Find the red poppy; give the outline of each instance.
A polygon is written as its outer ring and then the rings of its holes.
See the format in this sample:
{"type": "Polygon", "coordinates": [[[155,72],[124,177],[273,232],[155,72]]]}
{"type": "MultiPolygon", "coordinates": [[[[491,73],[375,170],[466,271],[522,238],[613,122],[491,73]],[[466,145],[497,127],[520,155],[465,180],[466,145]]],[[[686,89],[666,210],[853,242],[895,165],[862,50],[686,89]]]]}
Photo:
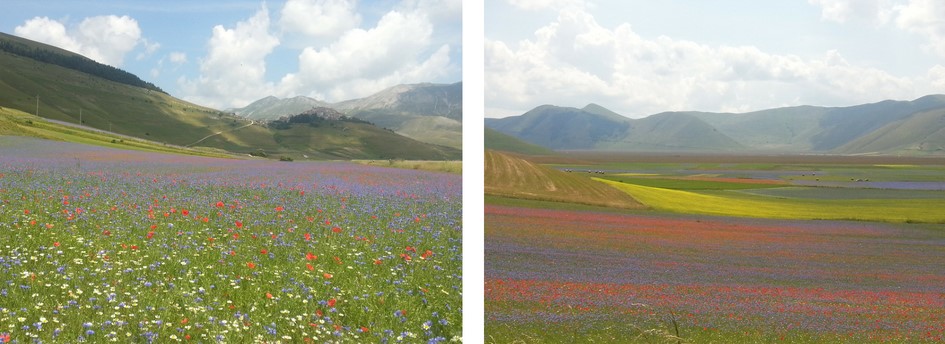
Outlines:
{"type": "Polygon", "coordinates": [[[25,215],[29,215],[30,214],[30,210],[26,209],[25,208],[24,213],[25,215]]]}
{"type": "Polygon", "coordinates": [[[335,233],[339,233],[343,230],[341,228],[337,227],[333,227],[332,230],[335,233]]]}
{"type": "Polygon", "coordinates": [[[54,242],[54,244],[52,244],[56,247],[59,247],[60,246],[60,242],[54,242]]]}
{"type": "Polygon", "coordinates": [[[216,204],[216,207],[221,208],[225,207],[224,206],[224,203],[222,201],[218,201],[216,204]]]}
{"type": "Polygon", "coordinates": [[[310,241],[311,239],[311,234],[309,233],[305,233],[304,235],[305,241],[310,241]]]}
{"type": "Polygon", "coordinates": [[[400,257],[404,259],[406,261],[411,261],[412,259],[410,255],[406,254],[401,254],[400,257]]]}
{"type": "Polygon", "coordinates": [[[421,256],[422,259],[426,259],[429,258],[433,254],[431,250],[426,250],[421,256]]]}
{"type": "Polygon", "coordinates": [[[251,269],[255,269],[256,268],[256,264],[252,262],[247,262],[247,267],[251,269]]]}
{"type": "Polygon", "coordinates": [[[181,320],[181,324],[184,325],[188,323],[189,321],[189,319],[185,317],[181,320]]]}
{"type": "Polygon", "coordinates": [[[378,265],[382,264],[382,260],[379,259],[375,259],[373,263],[376,265],[378,265]]]}
{"type": "Polygon", "coordinates": [[[416,249],[415,248],[410,246],[406,246],[405,250],[407,251],[411,251],[416,253],[416,249]]]}
{"type": "Polygon", "coordinates": [[[267,292],[266,294],[266,298],[271,299],[273,298],[273,295],[272,294],[267,292]]]}
{"type": "Polygon", "coordinates": [[[323,276],[326,279],[330,279],[334,276],[333,275],[328,273],[324,273],[323,276]]]}
{"type": "Polygon", "coordinates": [[[284,207],[282,206],[277,206],[276,208],[275,206],[275,211],[278,212],[282,212],[284,209],[284,207]]]}
{"type": "Polygon", "coordinates": [[[106,229],[107,230],[105,230],[101,233],[106,236],[110,236],[111,234],[111,232],[110,231],[106,229]]]}
{"type": "Polygon", "coordinates": [[[311,271],[315,270],[314,269],[314,267],[310,264],[306,264],[306,268],[311,271]]]}
{"type": "Polygon", "coordinates": [[[237,220],[236,222],[235,220],[235,224],[237,228],[241,228],[243,227],[243,223],[242,222],[237,220]]]}
{"type": "Polygon", "coordinates": [[[367,327],[361,326],[363,327],[360,327],[361,332],[365,333],[370,331],[369,330],[367,327]]]}
{"type": "Polygon", "coordinates": [[[266,249],[261,249],[260,251],[260,255],[261,254],[265,255],[269,253],[268,252],[266,249]]]}
{"type": "Polygon", "coordinates": [[[137,250],[138,248],[138,246],[136,245],[131,245],[131,249],[133,250],[137,250]]]}
{"type": "Polygon", "coordinates": [[[333,299],[329,299],[327,303],[328,307],[334,307],[336,303],[336,299],[332,298],[333,299]]]}
{"type": "Polygon", "coordinates": [[[313,260],[317,259],[317,256],[309,252],[309,253],[306,254],[306,259],[310,261],[313,260]]]}
{"type": "Polygon", "coordinates": [[[183,209],[182,208],[181,213],[183,216],[187,216],[189,215],[189,211],[187,209],[183,209]]]}

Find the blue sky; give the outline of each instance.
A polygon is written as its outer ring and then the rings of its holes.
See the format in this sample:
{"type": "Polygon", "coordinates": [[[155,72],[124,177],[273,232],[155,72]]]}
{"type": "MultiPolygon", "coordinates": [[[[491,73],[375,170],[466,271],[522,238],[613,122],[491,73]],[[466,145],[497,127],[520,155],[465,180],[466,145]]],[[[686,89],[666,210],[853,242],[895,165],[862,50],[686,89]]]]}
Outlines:
{"type": "Polygon", "coordinates": [[[70,1],[62,0],[44,1],[6,0],[0,18],[0,30],[75,51],[101,62],[121,68],[155,84],[173,95],[196,103],[221,109],[242,106],[269,95],[284,97],[303,95],[331,102],[366,96],[396,84],[427,82],[451,83],[461,81],[462,51],[461,0],[360,1],[342,0],[226,1],[213,0],[193,1],[70,1]]]}
{"type": "Polygon", "coordinates": [[[777,1],[731,0],[706,1],[580,0],[486,0],[485,5],[485,117],[517,115],[543,104],[580,107],[593,102],[629,117],[640,117],[664,111],[685,110],[740,112],[795,105],[845,106],[891,99],[911,100],[932,93],[945,93],[945,20],[945,3],[934,0],[783,0],[777,1]]]}

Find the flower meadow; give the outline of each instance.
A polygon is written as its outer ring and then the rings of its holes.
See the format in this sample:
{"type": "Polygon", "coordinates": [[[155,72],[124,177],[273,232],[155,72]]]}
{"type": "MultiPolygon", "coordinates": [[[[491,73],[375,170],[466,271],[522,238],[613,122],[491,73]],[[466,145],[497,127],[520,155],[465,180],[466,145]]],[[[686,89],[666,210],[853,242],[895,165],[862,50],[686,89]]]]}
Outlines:
{"type": "Polygon", "coordinates": [[[247,342],[324,343],[328,342],[425,343],[461,341],[462,305],[461,176],[375,167],[338,162],[285,162],[214,159],[144,153],[0,136],[0,343],[67,342],[247,342]]]}
{"type": "Polygon", "coordinates": [[[860,222],[780,220],[658,214],[623,214],[589,211],[540,209],[486,204],[485,213],[485,336],[495,342],[605,342],[786,343],[945,342],[945,234],[940,225],[893,224],[860,222]]]}

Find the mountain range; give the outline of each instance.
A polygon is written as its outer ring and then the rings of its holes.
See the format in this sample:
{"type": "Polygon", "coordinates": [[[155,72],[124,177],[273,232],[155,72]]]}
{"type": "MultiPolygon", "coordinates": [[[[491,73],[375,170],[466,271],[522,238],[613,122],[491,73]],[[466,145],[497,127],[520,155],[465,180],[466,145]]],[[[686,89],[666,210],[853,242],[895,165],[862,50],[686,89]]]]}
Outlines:
{"type": "MultiPolygon", "coordinates": [[[[100,64],[81,55],[48,45],[0,32],[0,109],[8,108],[50,119],[79,125],[87,128],[140,138],[163,145],[187,147],[203,147],[241,154],[265,155],[275,157],[334,159],[398,159],[449,160],[461,158],[461,149],[418,141],[364,121],[336,115],[315,122],[289,123],[276,128],[254,119],[249,119],[175,98],[162,90],[132,74],[110,66],[100,64]]],[[[307,103],[304,109],[288,115],[300,114],[314,107],[307,103]]],[[[320,114],[332,114],[321,110],[320,114]]]]}
{"type": "Polygon", "coordinates": [[[272,96],[265,97],[241,108],[232,108],[224,111],[246,118],[256,120],[274,120],[284,116],[297,114],[314,107],[330,107],[342,112],[346,115],[364,120],[420,141],[457,148],[462,147],[462,82],[450,84],[435,84],[429,83],[398,85],[386,89],[367,97],[333,103],[329,103],[302,96],[282,99],[272,96]]]}
{"type": "Polygon", "coordinates": [[[521,115],[497,119],[487,118],[484,123],[487,127],[530,143],[558,150],[723,152],[743,153],[852,154],[945,154],[945,95],[930,95],[910,101],[887,100],[875,103],[843,107],[796,106],[741,113],[679,112],[664,112],[637,119],[626,118],[594,103],[581,108],[541,105],[521,115]]]}

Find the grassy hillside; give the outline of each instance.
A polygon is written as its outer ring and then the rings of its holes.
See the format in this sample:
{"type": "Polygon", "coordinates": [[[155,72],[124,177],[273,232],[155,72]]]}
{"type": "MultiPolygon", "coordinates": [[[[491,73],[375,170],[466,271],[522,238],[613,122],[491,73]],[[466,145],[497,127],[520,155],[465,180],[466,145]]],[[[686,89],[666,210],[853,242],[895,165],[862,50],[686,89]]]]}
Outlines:
{"type": "MultiPolygon", "coordinates": [[[[457,159],[460,155],[459,150],[427,144],[406,138],[382,129],[354,126],[342,132],[296,129],[290,133],[281,132],[256,124],[252,121],[184,101],[158,91],[108,80],[76,70],[0,50],[0,107],[16,109],[26,113],[35,113],[44,118],[79,124],[89,127],[170,145],[216,148],[242,154],[260,151],[296,156],[307,155],[314,157],[337,159],[361,158],[434,159],[457,159]]],[[[27,41],[31,49],[42,49],[46,53],[74,57],[78,55],[50,46],[17,38],[13,42],[27,41]]],[[[1,36],[0,41],[10,42],[10,36],[1,36]]]]}
{"type": "Polygon", "coordinates": [[[0,108],[0,135],[36,137],[44,139],[77,143],[132,150],[178,154],[218,157],[233,157],[226,153],[218,150],[202,148],[190,148],[163,144],[121,135],[57,123],[11,108],[0,108]]]}
{"type": "Polygon", "coordinates": [[[733,151],[743,149],[742,145],[717,130],[699,118],[686,113],[664,113],[651,116],[631,122],[630,128],[624,136],[617,140],[600,142],[597,147],[602,149],[628,151],[733,151]]]}
{"type": "Polygon", "coordinates": [[[286,155],[300,158],[302,154],[320,158],[345,159],[408,159],[431,160],[452,160],[461,159],[461,152],[453,148],[426,144],[366,123],[330,120],[326,120],[321,125],[295,124],[286,130],[271,129],[271,136],[278,146],[266,149],[269,154],[286,155]]]}
{"type": "Polygon", "coordinates": [[[424,142],[461,149],[462,147],[462,123],[458,120],[437,116],[410,116],[390,128],[397,133],[424,142]]]}
{"type": "Polygon", "coordinates": [[[641,204],[626,194],[601,182],[591,180],[588,176],[577,172],[568,173],[552,169],[511,155],[490,150],[485,151],[485,171],[484,182],[486,194],[507,197],[554,201],[605,206],[619,208],[642,208],[641,204]]]}
{"type": "Polygon", "coordinates": [[[893,122],[871,133],[839,147],[836,151],[842,153],[855,153],[866,152],[908,154],[941,154],[945,149],[945,107],[915,114],[907,118],[893,122]]]}
{"type": "Polygon", "coordinates": [[[497,119],[486,119],[486,126],[501,132],[518,138],[524,141],[553,149],[594,149],[601,140],[616,140],[623,137],[630,125],[628,119],[618,119],[611,116],[588,112],[580,109],[547,105],[542,105],[520,116],[497,119]]]}
{"type": "Polygon", "coordinates": [[[70,69],[37,61],[0,51],[0,106],[17,109],[34,114],[37,110],[37,95],[39,116],[78,124],[81,115],[82,124],[90,127],[177,145],[187,145],[206,135],[244,125],[250,122],[236,117],[226,116],[215,110],[186,102],[163,93],[106,80],[70,69]]]}
{"type": "Polygon", "coordinates": [[[484,144],[486,149],[516,153],[528,155],[555,155],[557,153],[547,148],[525,142],[514,137],[489,128],[484,128],[484,144]]]}
{"type": "Polygon", "coordinates": [[[819,133],[819,123],[827,109],[821,107],[801,106],[795,107],[774,109],[741,114],[689,112],[693,115],[703,120],[724,134],[734,139],[744,146],[751,147],[758,150],[775,151],[803,151],[812,149],[811,137],[819,133]]]}

